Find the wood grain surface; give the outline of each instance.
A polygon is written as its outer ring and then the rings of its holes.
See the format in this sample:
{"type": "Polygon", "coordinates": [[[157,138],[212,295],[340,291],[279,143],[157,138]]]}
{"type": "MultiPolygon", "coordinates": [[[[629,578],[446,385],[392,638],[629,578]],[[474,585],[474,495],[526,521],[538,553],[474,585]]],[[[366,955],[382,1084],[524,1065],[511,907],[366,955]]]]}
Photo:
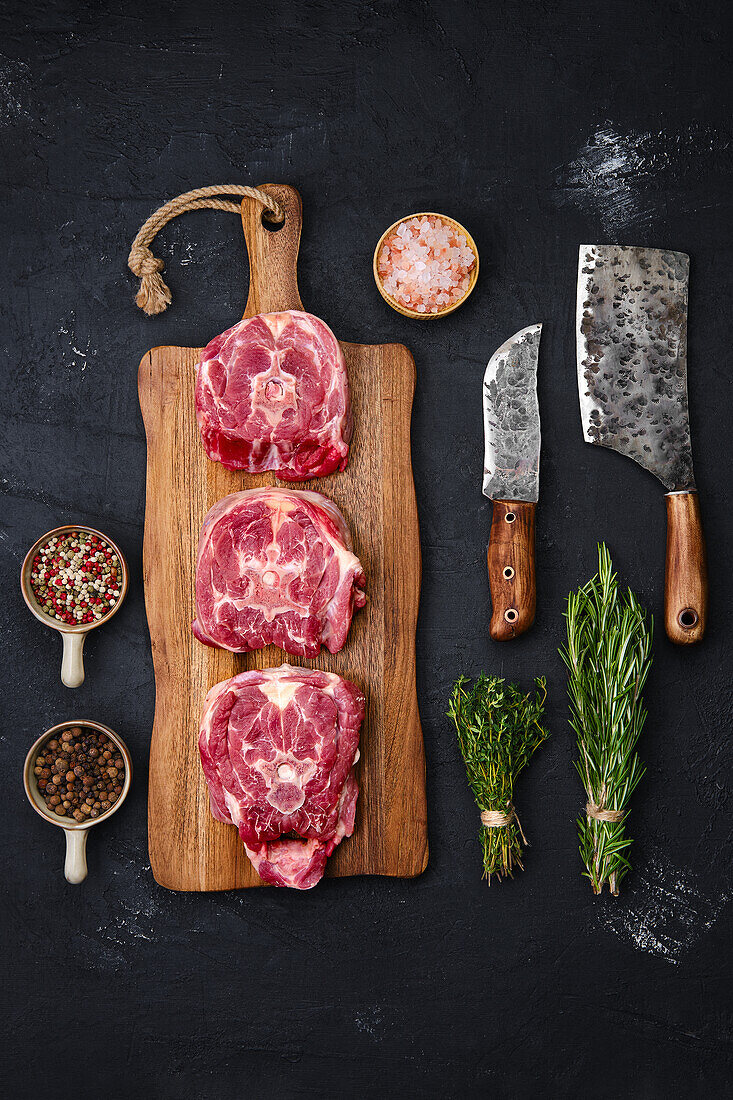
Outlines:
{"type": "Polygon", "coordinates": [[[534,622],[536,606],[535,557],[535,503],[504,501],[494,501],[490,537],[487,552],[487,560],[492,603],[492,613],[490,621],[490,636],[495,641],[509,640],[527,631],[534,622]]]}
{"type": "Polygon", "coordinates": [[[691,645],[701,640],[705,632],[707,621],[708,585],[706,548],[703,534],[698,493],[692,492],[666,494],[667,514],[667,529],[665,587],[665,630],[671,641],[681,645],[691,645]]]}
{"type": "MultiPolygon", "coordinates": [[[[273,646],[247,655],[202,646],[192,635],[196,552],[200,526],[209,508],[223,496],[247,487],[280,484],[272,474],[255,476],[228,470],[206,458],[195,421],[194,384],[199,348],[159,347],[145,355],[139,368],[139,393],[148,444],[144,560],[145,595],[156,682],[156,704],[151,746],[148,812],[149,853],[154,875],[159,884],[174,890],[216,890],[261,885],[234,827],[213,820],[197,747],[199,720],[205,693],[218,682],[246,669],[278,666],[282,661],[330,670],[357,682],[367,695],[357,774],[360,787],[354,836],[343,841],[328,861],[326,875],[381,874],[408,877],[422,873],[428,861],[424,752],[415,685],[415,636],[421,572],[418,527],[410,453],[410,423],[414,384],[414,359],[403,345],[367,346],[343,342],[356,424],[347,471],[304,484],[331,497],[346,516],[367,576],[368,605],[355,615],[345,647],[335,656],[324,652],[315,662],[287,656],[273,646]]],[[[250,288],[245,315],[303,308],[297,288],[297,254],[302,221],[299,193],[283,185],[265,185],[287,210],[285,224],[275,232],[264,226],[259,203],[243,200],[243,225],[250,262],[250,288]]]]}

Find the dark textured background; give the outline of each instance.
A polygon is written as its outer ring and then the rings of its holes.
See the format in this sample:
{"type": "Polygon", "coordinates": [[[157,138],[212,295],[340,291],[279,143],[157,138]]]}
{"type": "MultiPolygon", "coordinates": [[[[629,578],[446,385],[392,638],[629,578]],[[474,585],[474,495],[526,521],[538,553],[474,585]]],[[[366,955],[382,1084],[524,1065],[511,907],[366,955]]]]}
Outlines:
{"type": "Polygon", "coordinates": [[[4,719],[0,739],[4,791],[3,1041],[9,1096],[282,1097],[392,1096],[630,1097],[708,1096],[730,1088],[730,777],[726,767],[731,724],[730,491],[731,118],[728,4],[720,2],[423,3],[419,2],[127,3],[4,3],[0,17],[1,235],[4,249],[2,489],[4,719]],[[418,362],[412,446],[425,561],[417,671],[428,763],[430,865],[420,880],[328,880],[306,895],[268,890],[210,896],[168,894],[152,880],[146,849],[146,763],[155,694],[140,578],[146,444],[135,391],[138,359],[155,344],[200,345],[241,316],[248,277],[240,226],[230,214],[196,213],[170,226],[158,243],[175,299],[167,314],[148,320],[136,309],[125,257],[133,234],[159,202],[191,187],[223,181],[287,181],[301,190],[306,212],[299,274],[304,302],[347,341],[404,341],[418,362]],[[661,485],[629,461],[583,444],[577,408],[573,322],[577,246],[590,240],[665,246],[691,252],[690,391],[695,459],[710,550],[712,605],[708,637],[697,650],[674,649],[658,629],[642,753],[649,769],[633,802],[634,868],[619,899],[594,898],[580,874],[574,820],[581,803],[559,659],[564,596],[594,571],[596,540],[607,539],[621,575],[658,617],[662,606],[665,517],[661,485]],[[544,321],[539,382],[543,432],[536,627],[515,645],[490,645],[484,555],[491,509],[481,494],[480,378],[490,353],[517,328],[544,321]],[[444,709],[453,678],[483,669],[521,680],[548,675],[551,742],[540,751],[517,792],[521,818],[532,844],[523,875],[489,890],[480,878],[476,815],[444,709]],[[104,720],[126,738],[136,761],[135,788],[122,812],[90,836],[90,878],[79,888],[62,880],[62,838],[31,811],[20,787],[21,762],[31,741],[52,723],[80,715],[104,720]],[[85,686],[71,693],[59,683],[60,641],[29,616],[18,593],[17,573],[26,548],[47,528],[76,519],[102,527],[121,543],[132,567],[132,592],[114,624],[89,638],[85,686]],[[388,223],[416,209],[442,210],[467,224],[481,251],[481,277],[470,303],[447,320],[422,326],[388,310],[370,275],[373,244],[388,223]]]}

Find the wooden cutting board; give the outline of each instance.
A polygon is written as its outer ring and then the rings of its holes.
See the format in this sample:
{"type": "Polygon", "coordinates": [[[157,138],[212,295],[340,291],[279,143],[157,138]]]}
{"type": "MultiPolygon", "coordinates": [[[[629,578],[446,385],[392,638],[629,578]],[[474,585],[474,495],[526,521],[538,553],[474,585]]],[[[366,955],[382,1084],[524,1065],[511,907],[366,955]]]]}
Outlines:
{"type": "MultiPolygon", "coordinates": [[[[193,637],[195,564],[200,525],[211,506],[225,495],[248,487],[281,484],[273,475],[251,475],[230,471],[206,458],[197,428],[194,400],[195,369],[200,348],[157,347],[145,355],[139,368],[139,395],[148,444],[144,556],[145,597],[156,681],[156,703],[150,755],[148,823],[151,866],[157,883],[174,890],[215,890],[262,885],[245,854],[236,828],[213,820],[197,747],[199,721],[205,694],[214,684],[247,669],[276,666],[285,661],[335,672],[360,684],[368,698],[357,773],[360,788],[354,836],[342,842],[328,861],[326,875],[376,874],[409,877],[422,873],[428,859],[424,750],[416,697],[414,645],[421,573],[418,527],[410,451],[410,422],[415,376],[414,359],[403,345],[370,346],[343,343],[354,409],[355,429],[347,470],[306,484],[332,498],[345,515],[367,577],[368,606],[355,615],[344,649],[309,662],[271,647],[246,655],[208,648],[193,637]]],[[[244,316],[303,307],[297,287],[297,258],[303,213],[298,192],[284,185],[265,185],[287,212],[283,227],[274,232],[264,227],[260,203],[243,199],[242,218],[250,265],[250,289],[244,316]]]]}

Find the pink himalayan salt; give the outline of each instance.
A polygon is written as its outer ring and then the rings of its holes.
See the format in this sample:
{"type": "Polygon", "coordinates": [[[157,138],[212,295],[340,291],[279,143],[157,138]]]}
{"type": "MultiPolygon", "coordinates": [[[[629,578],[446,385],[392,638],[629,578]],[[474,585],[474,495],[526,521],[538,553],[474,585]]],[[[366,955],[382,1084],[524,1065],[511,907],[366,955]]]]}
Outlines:
{"type": "Polygon", "coordinates": [[[453,225],[434,216],[411,217],[400,223],[385,241],[379,253],[377,267],[385,292],[399,304],[418,313],[437,313],[458,302],[468,292],[470,273],[475,264],[475,256],[464,234],[456,230],[453,225]]]}

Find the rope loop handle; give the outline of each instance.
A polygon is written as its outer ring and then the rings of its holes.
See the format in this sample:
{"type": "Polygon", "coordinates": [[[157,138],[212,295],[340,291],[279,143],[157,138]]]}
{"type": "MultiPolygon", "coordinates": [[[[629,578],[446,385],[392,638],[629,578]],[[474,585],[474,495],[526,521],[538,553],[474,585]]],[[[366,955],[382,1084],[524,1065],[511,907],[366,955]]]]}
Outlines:
{"type": "Polygon", "coordinates": [[[164,204],[145,221],[134,239],[128,258],[128,266],[135,275],[140,278],[140,287],[135,299],[138,306],[149,316],[163,312],[171,302],[171,292],[161,276],[164,266],[164,262],[153,255],[150,246],[157,233],[172,219],[188,211],[206,208],[241,214],[241,204],[220,197],[226,195],[234,195],[251,198],[263,204],[265,218],[277,224],[285,219],[284,211],[278,202],[261,189],[237,184],[202,187],[182,194],[164,204]]]}

